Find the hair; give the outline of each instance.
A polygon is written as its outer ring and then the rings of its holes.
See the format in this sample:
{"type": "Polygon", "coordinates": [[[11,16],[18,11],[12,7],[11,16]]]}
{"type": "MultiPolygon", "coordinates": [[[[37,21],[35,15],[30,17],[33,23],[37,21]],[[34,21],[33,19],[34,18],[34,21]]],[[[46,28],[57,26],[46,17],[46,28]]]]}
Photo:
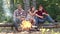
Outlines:
{"type": "Polygon", "coordinates": [[[39,7],[43,7],[42,3],[41,5],[40,3],[39,7]]]}
{"type": "MultiPolygon", "coordinates": [[[[43,6],[43,4],[42,6],[40,3],[39,8],[42,7],[43,9],[42,10],[46,11],[43,6]]],[[[47,11],[46,13],[48,13],[47,11]]],[[[39,9],[38,8],[38,10],[39,10],[39,9]]]]}
{"type": "Polygon", "coordinates": [[[17,4],[17,8],[19,6],[21,6],[21,4],[17,4]]]}
{"type": "MultiPolygon", "coordinates": [[[[32,12],[32,8],[35,6],[31,6],[30,9],[31,13],[32,12]]],[[[33,10],[33,12],[34,12],[34,11],[33,10]]]]}
{"type": "Polygon", "coordinates": [[[43,9],[44,9],[42,4],[40,4],[38,9],[38,11],[41,6],[43,9]]]}

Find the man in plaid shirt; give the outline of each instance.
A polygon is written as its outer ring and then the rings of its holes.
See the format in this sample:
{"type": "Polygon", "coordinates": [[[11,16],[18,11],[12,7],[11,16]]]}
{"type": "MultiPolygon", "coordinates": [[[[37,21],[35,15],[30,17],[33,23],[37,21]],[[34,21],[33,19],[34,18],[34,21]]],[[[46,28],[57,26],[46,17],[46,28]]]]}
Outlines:
{"type": "Polygon", "coordinates": [[[26,18],[24,17],[26,17],[26,13],[25,12],[22,8],[20,4],[19,5],[18,3],[17,8],[14,12],[14,17],[13,15],[14,20],[13,18],[14,22],[14,25],[16,30],[18,30],[18,22],[20,24],[22,20],[22,17],[26,18]]]}

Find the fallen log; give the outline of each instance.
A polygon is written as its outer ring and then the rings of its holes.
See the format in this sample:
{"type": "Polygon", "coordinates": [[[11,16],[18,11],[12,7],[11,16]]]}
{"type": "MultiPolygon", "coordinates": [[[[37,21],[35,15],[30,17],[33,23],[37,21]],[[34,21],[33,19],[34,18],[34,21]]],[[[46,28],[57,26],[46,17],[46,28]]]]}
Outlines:
{"type": "MultiPolygon", "coordinates": [[[[40,27],[47,28],[60,28],[60,23],[56,23],[58,24],[44,24],[40,27]]],[[[11,27],[13,30],[14,24],[12,23],[0,23],[0,27],[11,27]]]]}
{"type": "Polygon", "coordinates": [[[0,23],[0,27],[13,27],[14,25],[15,24],[9,23],[0,23]]]}

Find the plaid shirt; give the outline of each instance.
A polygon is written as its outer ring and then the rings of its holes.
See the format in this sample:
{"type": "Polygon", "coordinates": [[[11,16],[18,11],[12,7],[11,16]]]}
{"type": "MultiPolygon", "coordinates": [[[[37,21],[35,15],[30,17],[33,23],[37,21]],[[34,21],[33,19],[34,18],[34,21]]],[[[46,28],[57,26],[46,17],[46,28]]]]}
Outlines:
{"type": "Polygon", "coordinates": [[[21,16],[19,17],[24,16],[26,17],[26,14],[24,10],[22,9],[23,10],[18,10],[18,9],[14,11],[14,17],[21,16]]]}

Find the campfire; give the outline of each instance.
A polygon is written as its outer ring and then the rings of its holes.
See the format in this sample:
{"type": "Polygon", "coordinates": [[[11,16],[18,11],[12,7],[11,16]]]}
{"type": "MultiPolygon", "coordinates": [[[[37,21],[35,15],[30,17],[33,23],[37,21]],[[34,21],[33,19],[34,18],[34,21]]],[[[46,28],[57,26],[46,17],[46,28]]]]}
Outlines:
{"type": "Polygon", "coordinates": [[[32,23],[31,25],[30,21],[25,20],[21,22],[23,23],[20,25],[23,31],[24,30],[30,30],[32,26],[32,23]]]}

